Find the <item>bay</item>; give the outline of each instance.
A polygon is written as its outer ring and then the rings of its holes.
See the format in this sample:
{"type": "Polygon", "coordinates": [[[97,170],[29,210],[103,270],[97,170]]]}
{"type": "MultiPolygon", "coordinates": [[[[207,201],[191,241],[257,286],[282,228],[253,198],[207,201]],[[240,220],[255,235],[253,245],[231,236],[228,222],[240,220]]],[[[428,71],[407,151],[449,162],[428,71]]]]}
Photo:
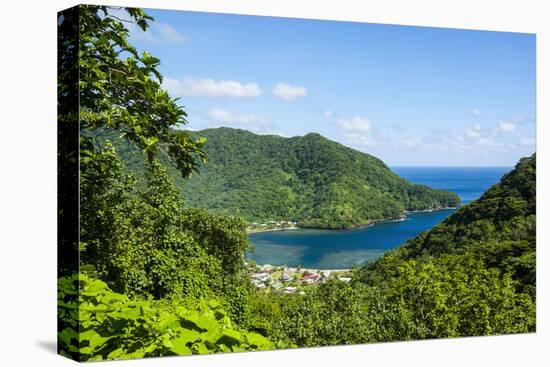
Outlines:
{"type": "MultiPolygon", "coordinates": [[[[249,234],[249,239],[255,247],[254,251],[247,254],[247,258],[255,260],[259,264],[285,265],[321,269],[343,269],[374,260],[387,251],[403,244],[408,240],[433,227],[455,211],[453,208],[429,212],[408,213],[404,221],[382,223],[366,228],[342,231],[301,229],[256,233],[249,234]]],[[[497,183],[504,174],[510,171],[512,167],[392,167],[392,170],[402,177],[412,182],[427,185],[433,188],[452,191],[459,195],[463,206],[477,198],[492,185],[497,183]]]]}

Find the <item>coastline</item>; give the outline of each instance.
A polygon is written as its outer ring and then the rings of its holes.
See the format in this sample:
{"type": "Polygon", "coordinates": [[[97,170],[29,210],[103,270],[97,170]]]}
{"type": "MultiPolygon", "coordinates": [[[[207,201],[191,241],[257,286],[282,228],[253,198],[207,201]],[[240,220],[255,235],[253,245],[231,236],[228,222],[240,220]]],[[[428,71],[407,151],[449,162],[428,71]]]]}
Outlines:
{"type": "Polygon", "coordinates": [[[256,228],[252,229],[248,228],[246,230],[247,234],[270,232],[283,231],[287,230],[308,229],[316,230],[339,231],[352,231],[366,229],[379,224],[399,222],[406,220],[407,214],[422,213],[427,213],[445,210],[456,210],[460,208],[460,206],[455,207],[442,207],[434,209],[411,210],[404,210],[402,216],[398,219],[385,219],[373,220],[368,223],[355,225],[348,228],[331,228],[309,227],[304,227],[296,226],[281,228],[256,228]]]}
{"type": "Polygon", "coordinates": [[[344,268],[326,269],[303,267],[282,265],[260,264],[256,264],[256,266],[259,270],[259,272],[269,272],[273,273],[280,272],[295,274],[296,273],[301,274],[305,273],[316,274],[321,274],[327,278],[332,274],[349,273],[355,271],[351,268],[344,268]]]}
{"type": "Polygon", "coordinates": [[[414,210],[410,211],[406,210],[404,212],[405,214],[412,213],[424,213],[437,211],[444,210],[456,210],[460,208],[460,206],[455,206],[457,207],[441,207],[436,209],[432,209],[414,210]]]}
{"type": "MultiPolygon", "coordinates": [[[[399,222],[406,220],[406,215],[403,215],[401,218],[397,219],[386,219],[374,220],[369,223],[356,225],[349,228],[339,229],[333,229],[336,231],[351,231],[360,230],[372,227],[378,224],[390,223],[399,222]]],[[[327,229],[330,230],[332,229],[327,229]]]]}
{"type": "Polygon", "coordinates": [[[302,271],[307,271],[313,273],[318,273],[316,272],[328,274],[335,273],[339,273],[350,272],[353,270],[350,268],[346,269],[342,268],[334,269],[323,269],[305,268],[301,268],[302,271]]]}
{"type": "Polygon", "coordinates": [[[293,230],[300,229],[303,227],[294,226],[293,227],[277,228],[257,228],[251,229],[247,228],[246,230],[247,234],[259,233],[268,232],[274,232],[278,231],[293,230]]]}
{"type": "Polygon", "coordinates": [[[328,229],[326,230],[344,231],[348,231],[359,230],[371,227],[378,224],[391,223],[405,221],[407,217],[407,214],[422,213],[428,213],[440,211],[445,210],[455,210],[460,207],[439,207],[441,208],[431,209],[416,210],[410,211],[404,209],[403,214],[400,219],[386,219],[374,220],[367,224],[357,225],[350,228],[342,229],[328,229]]]}

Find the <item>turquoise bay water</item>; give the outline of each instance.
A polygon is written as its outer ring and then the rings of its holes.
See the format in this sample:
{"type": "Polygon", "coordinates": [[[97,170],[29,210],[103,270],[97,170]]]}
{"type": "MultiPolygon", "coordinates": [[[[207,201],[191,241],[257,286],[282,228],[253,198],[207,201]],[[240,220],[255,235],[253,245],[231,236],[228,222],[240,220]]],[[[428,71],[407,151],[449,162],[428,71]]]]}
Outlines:
{"type": "MultiPolygon", "coordinates": [[[[409,213],[404,221],[377,224],[363,229],[344,231],[335,231],[302,229],[251,234],[249,237],[256,249],[246,256],[262,264],[283,265],[327,269],[347,268],[374,260],[386,251],[401,245],[418,234],[433,227],[454,212],[453,208],[439,211],[416,213],[409,213]]],[[[425,184],[433,188],[453,191],[461,197],[463,205],[477,198],[492,185],[498,182],[505,173],[511,170],[511,167],[393,167],[394,172],[411,182],[425,184]]]]}

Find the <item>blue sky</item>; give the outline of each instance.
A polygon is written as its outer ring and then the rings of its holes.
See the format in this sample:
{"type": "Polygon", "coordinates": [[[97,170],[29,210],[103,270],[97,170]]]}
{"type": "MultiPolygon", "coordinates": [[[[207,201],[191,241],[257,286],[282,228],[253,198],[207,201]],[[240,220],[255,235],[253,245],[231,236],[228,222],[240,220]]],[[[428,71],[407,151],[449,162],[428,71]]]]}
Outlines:
{"type": "Polygon", "coordinates": [[[315,132],[354,148],[377,156],[390,165],[473,166],[511,166],[521,157],[535,152],[535,35],[526,34],[310,20],[157,10],[148,10],[157,19],[148,32],[144,33],[132,27],[131,41],[141,50],[147,50],[162,60],[161,71],[166,78],[163,85],[173,96],[177,96],[189,115],[187,127],[193,129],[222,126],[236,127],[259,133],[292,136],[315,132]]]}

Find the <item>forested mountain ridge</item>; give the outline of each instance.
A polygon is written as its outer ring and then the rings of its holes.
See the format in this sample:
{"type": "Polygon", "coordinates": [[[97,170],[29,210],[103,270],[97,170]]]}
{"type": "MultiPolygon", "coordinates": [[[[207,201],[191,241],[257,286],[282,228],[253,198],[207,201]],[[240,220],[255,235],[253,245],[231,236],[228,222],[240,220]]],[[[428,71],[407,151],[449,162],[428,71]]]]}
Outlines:
{"type": "MultiPolygon", "coordinates": [[[[271,220],[292,220],[304,227],[333,228],[350,228],[379,220],[400,218],[405,210],[426,210],[459,205],[459,197],[453,193],[435,190],[423,185],[412,184],[396,175],[378,158],[341,145],[315,133],[289,138],[271,135],[259,135],[243,130],[228,128],[218,128],[187,132],[195,138],[206,137],[205,149],[208,159],[200,168],[200,175],[195,175],[188,179],[182,179],[174,169],[170,172],[182,192],[187,206],[204,208],[241,217],[250,222],[265,222],[271,220]]],[[[135,149],[128,149],[122,140],[109,136],[127,167],[140,175],[142,160],[141,153],[135,149]]]]}
{"type": "Polygon", "coordinates": [[[494,185],[484,193],[481,197],[470,204],[461,208],[436,227],[413,240],[407,247],[408,257],[417,257],[424,253],[432,255],[437,255],[445,252],[458,251],[472,241],[483,242],[493,238],[500,240],[517,239],[521,238],[534,244],[535,236],[536,194],[536,154],[530,157],[521,159],[512,171],[505,175],[498,184],[494,185]]]}
{"type": "Polygon", "coordinates": [[[536,156],[534,153],[531,157],[523,158],[518,162],[514,169],[503,177],[500,182],[489,189],[478,199],[461,208],[432,229],[411,240],[404,246],[387,254],[376,262],[366,266],[357,274],[357,278],[369,283],[379,284],[398,275],[396,269],[405,261],[438,263],[447,258],[462,259],[471,258],[481,262],[483,267],[509,277],[520,294],[527,294],[534,302],[536,296],[536,156]]]}

